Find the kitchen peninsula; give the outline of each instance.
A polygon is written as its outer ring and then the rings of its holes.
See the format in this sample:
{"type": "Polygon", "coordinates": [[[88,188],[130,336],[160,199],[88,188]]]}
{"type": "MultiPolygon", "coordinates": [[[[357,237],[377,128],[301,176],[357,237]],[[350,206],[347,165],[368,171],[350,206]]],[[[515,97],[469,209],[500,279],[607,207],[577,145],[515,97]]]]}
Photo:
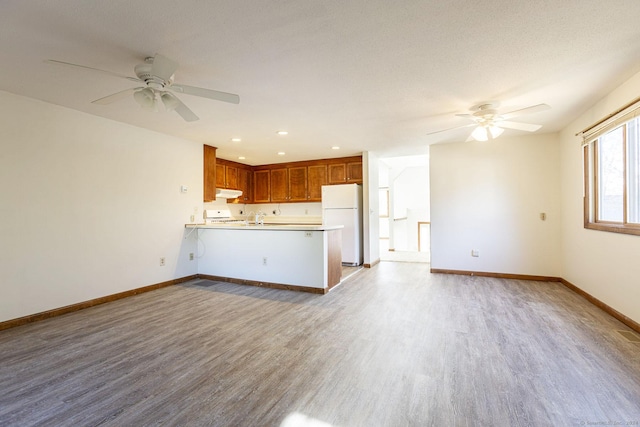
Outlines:
{"type": "Polygon", "coordinates": [[[187,224],[185,228],[191,228],[198,236],[198,273],[200,277],[209,279],[249,285],[296,290],[324,294],[341,281],[341,255],[342,226],[304,225],[270,225],[220,224],[187,224]]]}

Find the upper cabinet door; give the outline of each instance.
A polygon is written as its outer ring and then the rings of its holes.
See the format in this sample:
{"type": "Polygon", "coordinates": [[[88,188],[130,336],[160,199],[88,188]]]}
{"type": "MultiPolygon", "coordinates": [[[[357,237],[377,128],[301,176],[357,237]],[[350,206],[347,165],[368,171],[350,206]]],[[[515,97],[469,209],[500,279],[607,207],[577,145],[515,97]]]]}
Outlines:
{"type": "Polygon", "coordinates": [[[225,171],[226,167],[218,162],[216,165],[216,180],[215,180],[217,189],[218,188],[226,188],[226,180],[225,171]]]}
{"type": "Polygon", "coordinates": [[[243,203],[253,203],[253,184],[252,186],[253,174],[250,169],[238,168],[238,189],[244,193],[236,200],[243,203]]]}
{"type": "Polygon", "coordinates": [[[319,164],[321,165],[308,166],[307,174],[308,178],[307,201],[321,201],[322,197],[322,193],[321,190],[322,186],[327,184],[327,165],[323,164],[319,164]]]}
{"type": "Polygon", "coordinates": [[[346,163],[340,163],[338,164],[329,164],[328,166],[329,184],[338,184],[346,182],[346,163]]]}
{"type": "Polygon", "coordinates": [[[227,165],[225,168],[226,188],[233,189],[239,189],[238,174],[238,168],[231,166],[227,165]]]}
{"type": "Polygon", "coordinates": [[[288,201],[288,172],[287,168],[283,168],[279,169],[271,169],[271,202],[284,202],[288,201]]]}
{"type": "Polygon", "coordinates": [[[259,203],[267,203],[271,201],[270,196],[270,170],[260,170],[254,172],[254,202],[259,203]]]}
{"type": "Polygon", "coordinates": [[[346,164],[346,181],[349,183],[363,183],[363,177],[362,162],[351,162],[346,164]]]}
{"type": "Polygon", "coordinates": [[[288,168],[289,182],[289,190],[288,201],[294,202],[295,201],[307,201],[307,166],[302,166],[300,167],[292,167],[288,168]]]}

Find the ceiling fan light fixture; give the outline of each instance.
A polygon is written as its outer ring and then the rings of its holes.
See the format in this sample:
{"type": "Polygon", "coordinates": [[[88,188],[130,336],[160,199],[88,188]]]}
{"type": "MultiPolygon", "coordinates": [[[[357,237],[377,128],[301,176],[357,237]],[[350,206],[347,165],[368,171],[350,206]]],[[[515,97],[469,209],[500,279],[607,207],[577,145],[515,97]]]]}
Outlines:
{"type": "Polygon", "coordinates": [[[487,128],[483,126],[477,126],[473,131],[471,135],[476,141],[479,141],[483,142],[488,140],[488,135],[487,128]]]}
{"type": "Polygon", "coordinates": [[[504,131],[504,129],[494,125],[492,125],[488,127],[489,132],[491,135],[492,139],[494,139],[500,136],[504,131]]]}
{"type": "Polygon", "coordinates": [[[172,93],[168,92],[163,92],[161,96],[161,99],[167,111],[173,111],[178,107],[180,103],[178,99],[172,93]]]}
{"type": "Polygon", "coordinates": [[[144,108],[152,111],[156,110],[155,93],[151,88],[147,87],[134,92],[134,99],[140,106],[144,108]]]}

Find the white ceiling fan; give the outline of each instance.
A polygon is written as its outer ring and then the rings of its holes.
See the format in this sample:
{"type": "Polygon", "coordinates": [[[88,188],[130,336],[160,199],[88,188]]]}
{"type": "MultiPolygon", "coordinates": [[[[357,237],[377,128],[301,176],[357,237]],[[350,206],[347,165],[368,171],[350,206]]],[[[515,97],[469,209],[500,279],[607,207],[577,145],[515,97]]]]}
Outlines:
{"type": "Polygon", "coordinates": [[[551,108],[548,104],[539,104],[505,113],[500,114],[497,109],[499,105],[498,101],[480,103],[470,108],[471,114],[456,114],[456,116],[470,120],[474,123],[471,123],[433,132],[426,134],[430,135],[462,128],[475,126],[467,141],[474,139],[478,141],[486,141],[490,139],[494,139],[501,135],[505,129],[512,129],[530,132],[534,132],[541,128],[541,125],[510,121],[510,119],[524,115],[547,110],[551,108]]]}
{"type": "Polygon", "coordinates": [[[94,104],[106,105],[132,95],[136,102],[146,109],[157,111],[158,105],[163,104],[167,110],[177,112],[185,121],[192,122],[200,118],[171,92],[176,92],[235,104],[239,103],[239,95],[214,90],[174,83],[174,74],[179,66],[178,62],[172,60],[160,54],[156,53],[154,57],[146,57],[144,62],[135,66],[134,71],[137,77],[127,76],[112,72],[91,67],[50,59],[44,62],[55,64],[74,67],[105,74],[130,80],[143,85],[124,90],[93,101],[94,104]]]}

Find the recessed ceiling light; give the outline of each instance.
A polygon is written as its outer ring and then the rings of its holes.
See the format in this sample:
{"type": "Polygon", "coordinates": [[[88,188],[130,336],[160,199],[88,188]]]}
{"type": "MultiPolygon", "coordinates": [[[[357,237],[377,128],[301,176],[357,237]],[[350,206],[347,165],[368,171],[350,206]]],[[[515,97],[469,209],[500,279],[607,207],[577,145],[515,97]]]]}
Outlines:
{"type": "Polygon", "coordinates": [[[245,156],[239,156],[238,159],[241,160],[245,160],[245,156]]]}
{"type": "Polygon", "coordinates": [[[234,142],[240,142],[242,141],[241,138],[232,138],[231,141],[234,142]]]}
{"type": "Polygon", "coordinates": [[[334,150],[338,150],[341,148],[338,146],[332,146],[331,149],[334,150]]]}
{"type": "Polygon", "coordinates": [[[282,131],[278,131],[277,134],[282,136],[287,135],[288,135],[288,131],[280,130],[282,131]]]}
{"type": "Polygon", "coordinates": [[[276,153],[281,156],[283,156],[287,153],[281,151],[281,152],[276,153]]]}

